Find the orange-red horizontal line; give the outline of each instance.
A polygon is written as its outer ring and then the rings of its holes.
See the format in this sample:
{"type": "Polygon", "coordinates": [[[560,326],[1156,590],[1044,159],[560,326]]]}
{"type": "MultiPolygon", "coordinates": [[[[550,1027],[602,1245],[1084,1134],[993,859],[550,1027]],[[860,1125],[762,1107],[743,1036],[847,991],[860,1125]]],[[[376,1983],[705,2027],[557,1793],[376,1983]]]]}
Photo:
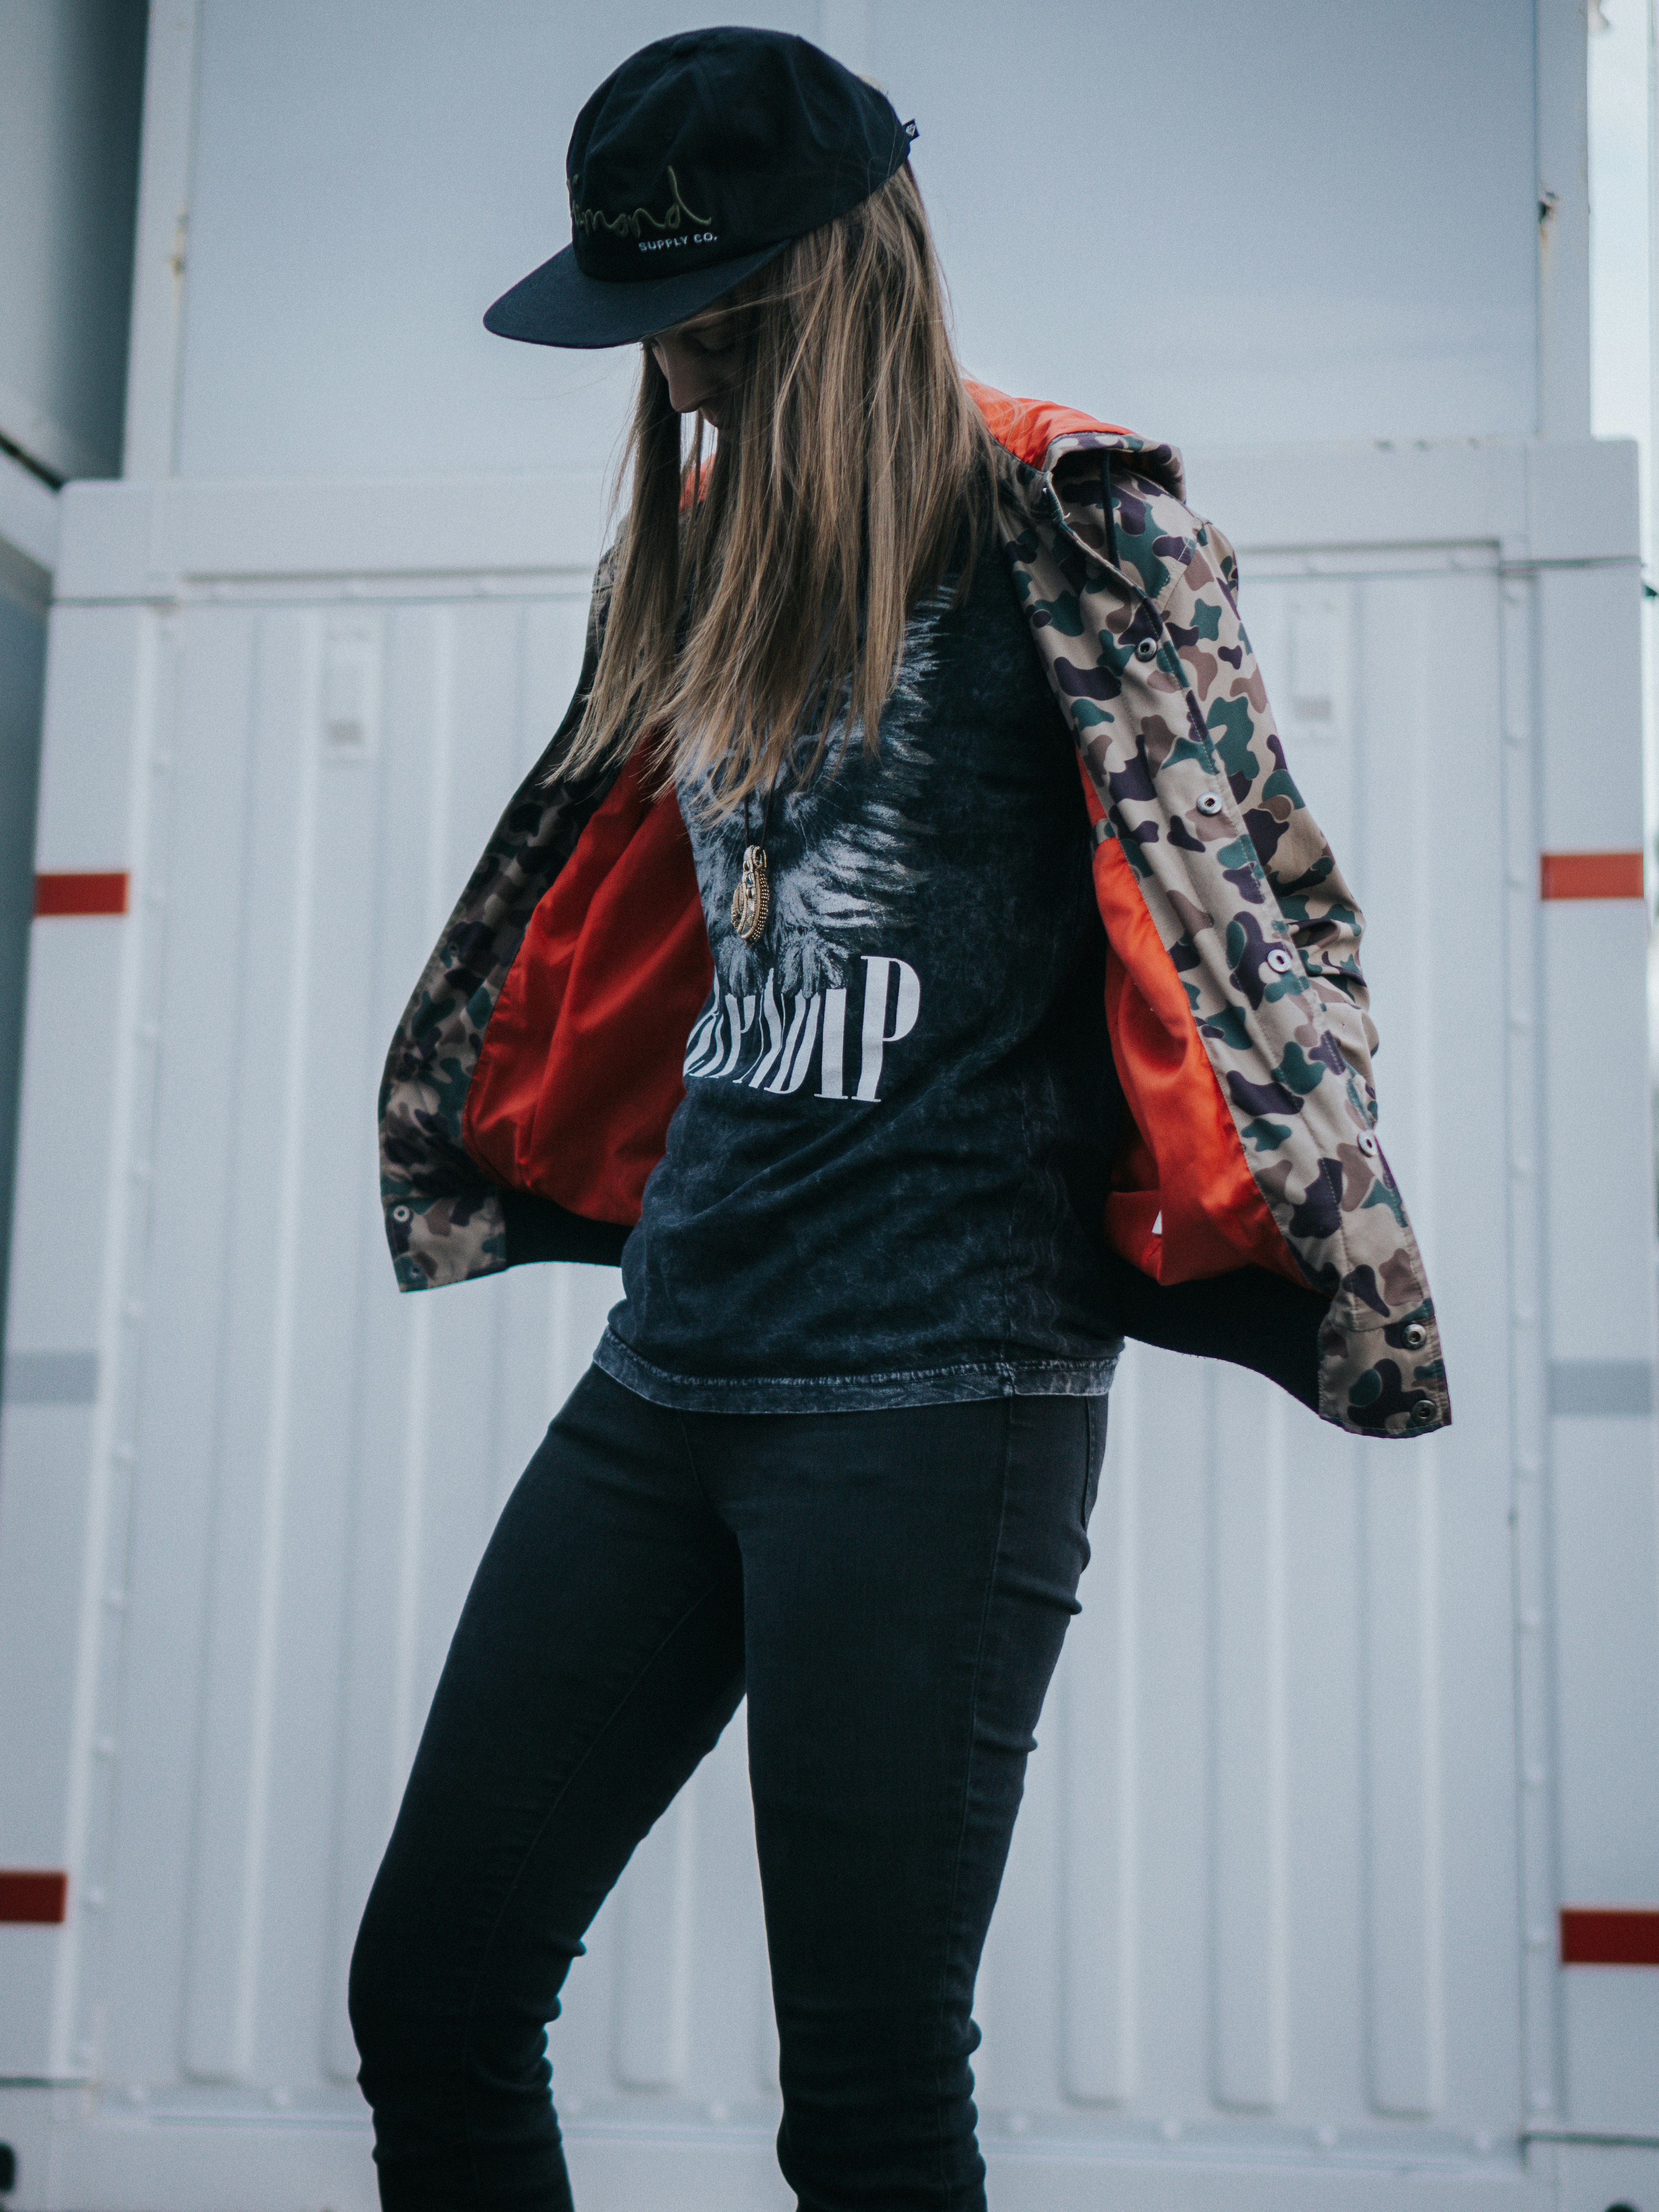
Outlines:
{"type": "Polygon", "coordinates": [[[1540,896],[1544,901],[1571,900],[1640,899],[1644,895],[1644,854],[1638,851],[1544,853],[1540,856],[1540,896]]]}
{"type": "Polygon", "coordinates": [[[36,873],[34,912],[37,918],[55,917],[122,915],[128,912],[129,878],[127,872],[59,872],[36,873]]]}
{"type": "MultiPolygon", "coordinates": [[[[1644,896],[1644,854],[1638,851],[1550,853],[1540,854],[1540,898],[1548,901],[1571,900],[1638,899],[1644,896]]],[[[124,915],[128,909],[130,878],[125,872],[59,872],[36,875],[34,911],[38,917],[124,915]]]]}
{"type": "Polygon", "coordinates": [[[1561,1964],[1659,1966],[1659,1908],[1564,1907],[1560,1913],[1561,1964]]]}
{"type": "Polygon", "coordinates": [[[0,1869],[0,1923],[62,1924],[67,1918],[68,1874],[58,1870],[0,1869]]]}

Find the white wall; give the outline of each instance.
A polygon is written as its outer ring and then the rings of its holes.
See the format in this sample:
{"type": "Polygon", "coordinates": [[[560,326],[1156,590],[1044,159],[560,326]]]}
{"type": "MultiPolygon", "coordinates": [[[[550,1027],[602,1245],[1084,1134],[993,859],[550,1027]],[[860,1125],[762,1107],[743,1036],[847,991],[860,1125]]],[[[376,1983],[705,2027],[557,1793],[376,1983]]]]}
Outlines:
{"type": "Polygon", "coordinates": [[[685,7],[631,0],[595,10],[572,0],[357,0],[347,9],[327,0],[202,0],[178,465],[194,477],[587,468],[609,459],[632,369],[628,355],[567,356],[488,337],[479,318],[496,294],[569,239],[563,155],[576,108],[605,73],[647,38],[696,21],[759,21],[823,38],[880,80],[921,130],[914,161],[936,220],[969,365],[992,382],[1090,407],[1185,443],[1527,434],[1536,416],[1534,9],[1529,0],[1392,0],[1387,8],[1333,7],[1327,0],[1185,0],[1179,8],[1121,0],[956,0],[948,9],[906,3],[685,7]]]}

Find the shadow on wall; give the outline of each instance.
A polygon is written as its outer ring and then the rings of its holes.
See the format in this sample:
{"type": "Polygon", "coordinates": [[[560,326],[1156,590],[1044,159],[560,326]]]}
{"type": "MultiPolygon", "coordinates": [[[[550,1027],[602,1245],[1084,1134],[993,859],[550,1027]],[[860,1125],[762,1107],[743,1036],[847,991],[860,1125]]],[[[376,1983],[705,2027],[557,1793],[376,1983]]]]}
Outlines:
{"type": "Polygon", "coordinates": [[[147,11],[143,0],[8,0],[0,11],[0,436],[31,466],[54,480],[120,472],[147,11]]]}
{"type": "Polygon", "coordinates": [[[44,617],[0,590],[0,1342],[3,1334],[25,994],[33,894],[33,854],[46,629],[44,617]]]}

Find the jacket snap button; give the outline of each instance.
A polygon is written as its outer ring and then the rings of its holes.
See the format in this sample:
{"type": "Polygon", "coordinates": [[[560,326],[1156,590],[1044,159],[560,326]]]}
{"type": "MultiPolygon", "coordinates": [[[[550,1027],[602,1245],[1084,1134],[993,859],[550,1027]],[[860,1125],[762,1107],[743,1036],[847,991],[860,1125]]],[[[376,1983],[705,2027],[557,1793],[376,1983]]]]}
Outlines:
{"type": "Polygon", "coordinates": [[[1423,1347],[1428,1338],[1428,1331],[1422,1323],[1414,1322],[1406,1326],[1403,1332],[1403,1341],[1406,1348],[1415,1351],[1423,1347]]]}
{"type": "Polygon", "coordinates": [[[1159,650],[1158,641],[1150,637],[1144,637],[1138,641],[1134,648],[1135,658],[1144,662],[1150,661],[1156,658],[1159,650]]]}
{"type": "Polygon", "coordinates": [[[1373,1133],[1367,1131],[1360,1134],[1356,1140],[1358,1149],[1368,1157],[1375,1157],[1379,1148],[1377,1139],[1373,1133]]]}
{"type": "Polygon", "coordinates": [[[1266,965],[1272,969],[1280,974],[1289,972],[1293,965],[1292,957],[1289,951],[1283,947],[1275,946],[1266,954],[1266,965]]]}
{"type": "Polygon", "coordinates": [[[406,1205],[400,1205],[393,1209],[393,1219],[400,1224],[408,1222],[412,1218],[412,1209],[406,1205]]]}
{"type": "Polygon", "coordinates": [[[1436,1417],[1436,1409],[1432,1401],[1425,1398],[1418,1401],[1412,1410],[1410,1418],[1414,1425],[1424,1426],[1433,1422],[1436,1417]]]}
{"type": "Polygon", "coordinates": [[[1218,794],[1211,791],[1207,791],[1201,794],[1197,802],[1198,811],[1205,815],[1213,817],[1222,811],[1223,803],[1218,794]]]}

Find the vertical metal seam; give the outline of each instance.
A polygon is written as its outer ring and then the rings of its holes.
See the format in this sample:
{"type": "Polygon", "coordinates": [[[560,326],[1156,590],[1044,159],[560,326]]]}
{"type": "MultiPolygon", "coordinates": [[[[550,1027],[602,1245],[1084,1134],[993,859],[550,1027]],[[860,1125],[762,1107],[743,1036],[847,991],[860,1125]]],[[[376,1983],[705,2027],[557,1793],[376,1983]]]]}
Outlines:
{"type": "MultiPolygon", "coordinates": [[[[406,1471],[400,1532],[389,1784],[393,1804],[400,1798],[415,1748],[417,1719],[414,1709],[418,1650],[426,1489],[430,1471],[430,1395],[432,1364],[430,1301],[421,1297],[411,1319],[404,1463],[406,1471]]],[[[452,828],[456,640],[453,609],[438,605],[430,614],[432,719],[430,730],[428,834],[424,861],[427,933],[435,940],[444,927],[452,893],[448,848],[452,828]]]]}
{"type": "Polygon", "coordinates": [[[1119,1733],[1119,1826],[1118,1904],[1119,1986],[1117,2003],[1120,2084],[1124,2101],[1132,2100],[1138,2089],[1138,2028],[1139,1771],[1138,1754],[1139,1512],[1142,1393],[1138,1376],[1132,1395],[1129,1446],[1120,1454],[1122,1472],[1113,1500],[1118,1520],[1113,1533],[1117,1569],[1113,1597],[1119,1616],[1114,1626],[1119,1673],[1116,1723],[1119,1733]]]}
{"type": "Polygon", "coordinates": [[[119,955],[125,972],[117,1003],[116,1066],[99,1342],[101,1370],[90,1441],[93,1535],[88,1547],[82,1632],[77,1669],[77,1722],[65,1826],[74,1885],[61,1964],[56,2041],[67,2032],[70,2045],[53,2053],[65,2070],[96,2071],[107,1949],[107,1905],[113,1853],[122,1692],[130,1639],[128,1592],[132,1540],[136,1391],[143,1332],[143,1287],[153,1216],[133,1204],[153,1142],[160,1063],[159,980],[165,945],[165,874],[158,833],[168,818],[154,792],[156,776],[172,763],[157,744],[158,720],[170,710],[177,659],[168,610],[139,608],[128,847],[137,896],[124,931],[119,955]]]}
{"type": "Polygon", "coordinates": [[[1540,1014],[1539,908],[1535,896],[1538,761],[1535,583],[1512,578],[1503,583],[1500,599],[1502,755],[1505,872],[1506,1161],[1509,1187],[1509,1277],[1511,1414],[1511,1494],[1521,2008],[1523,2125],[1560,2106],[1560,2045],[1553,1942],[1557,1890],[1552,1705],[1550,1663],[1548,1435],[1544,1410],[1544,1269],[1541,1194],[1542,1075],[1535,1041],[1540,1014]]]}
{"type": "Polygon", "coordinates": [[[146,46],[137,205],[135,211],[134,283],[127,331],[129,368],[123,425],[122,474],[127,477],[169,477],[176,472],[180,423],[186,277],[198,80],[200,0],[150,0],[146,46]]]}
{"type": "MultiPolygon", "coordinates": [[[[284,1022],[284,1111],[277,1181],[281,1200],[274,1261],[271,1408],[262,1467],[259,1584],[250,1708],[251,1734],[246,1859],[238,1944],[238,2002],[235,2035],[243,2068],[250,2065],[256,2035],[271,1780],[296,1372],[296,1302],[300,1295],[306,1076],[308,1061],[320,746],[321,621],[314,613],[305,619],[302,641],[305,664],[302,712],[288,1001],[284,1022]]],[[[265,657],[271,617],[261,624],[260,659],[265,657]]]]}

